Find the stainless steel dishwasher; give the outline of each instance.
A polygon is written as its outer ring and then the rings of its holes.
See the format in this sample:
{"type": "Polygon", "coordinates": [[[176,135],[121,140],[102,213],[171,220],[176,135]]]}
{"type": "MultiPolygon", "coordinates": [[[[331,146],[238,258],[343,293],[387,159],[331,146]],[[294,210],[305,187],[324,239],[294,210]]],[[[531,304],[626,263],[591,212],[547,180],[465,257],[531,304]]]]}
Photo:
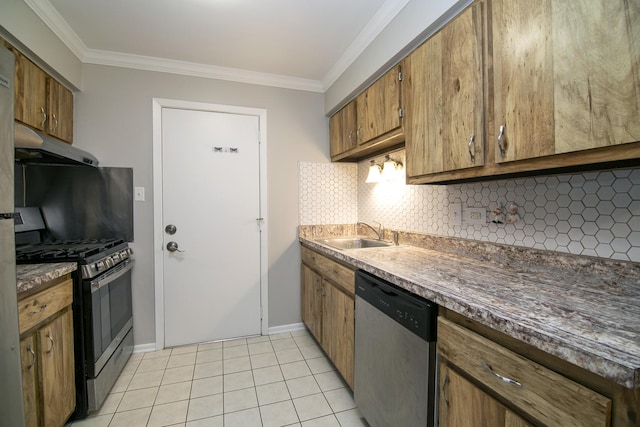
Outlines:
{"type": "Polygon", "coordinates": [[[355,322],[355,373],[354,396],[358,408],[371,427],[433,427],[435,420],[436,323],[437,305],[410,293],[366,272],[358,271],[356,275],[355,322]]]}

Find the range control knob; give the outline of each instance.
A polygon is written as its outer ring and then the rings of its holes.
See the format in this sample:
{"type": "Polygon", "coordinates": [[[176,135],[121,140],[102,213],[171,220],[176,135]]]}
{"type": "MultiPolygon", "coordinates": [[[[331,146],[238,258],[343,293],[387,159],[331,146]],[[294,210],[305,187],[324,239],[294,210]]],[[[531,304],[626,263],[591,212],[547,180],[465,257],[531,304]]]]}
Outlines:
{"type": "Polygon", "coordinates": [[[104,261],[101,260],[96,263],[96,269],[99,271],[104,270],[106,266],[104,261]]]}

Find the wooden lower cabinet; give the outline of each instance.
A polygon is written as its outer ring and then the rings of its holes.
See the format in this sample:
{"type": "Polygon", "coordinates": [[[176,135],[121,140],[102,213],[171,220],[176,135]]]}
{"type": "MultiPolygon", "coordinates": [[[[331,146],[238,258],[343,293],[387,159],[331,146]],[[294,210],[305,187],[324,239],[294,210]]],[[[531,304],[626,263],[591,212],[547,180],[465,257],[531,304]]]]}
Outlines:
{"type": "Polygon", "coordinates": [[[305,247],[301,247],[302,259],[302,299],[301,303],[303,321],[309,330],[316,339],[349,386],[353,389],[354,377],[354,367],[355,301],[354,297],[355,279],[355,271],[335,261],[305,247]]]}
{"type": "Polygon", "coordinates": [[[23,386],[26,426],[62,427],[75,409],[75,376],[73,330],[73,317],[71,309],[72,293],[72,282],[69,276],[59,283],[39,293],[19,301],[19,317],[21,337],[21,351],[23,386]],[[55,313],[46,313],[52,307],[57,307],[55,313]]]}
{"type": "Polygon", "coordinates": [[[456,323],[440,317],[438,321],[439,381],[439,426],[526,426],[530,425],[590,427],[610,426],[611,420],[612,400],[570,379],[512,351],[456,323]]]}

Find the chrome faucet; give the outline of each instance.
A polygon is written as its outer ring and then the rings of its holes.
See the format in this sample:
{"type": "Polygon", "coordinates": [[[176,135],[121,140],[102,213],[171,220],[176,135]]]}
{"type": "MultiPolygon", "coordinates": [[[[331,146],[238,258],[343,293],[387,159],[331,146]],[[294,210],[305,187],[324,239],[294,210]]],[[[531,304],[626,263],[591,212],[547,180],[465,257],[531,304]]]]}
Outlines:
{"type": "Polygon", "coordinates": [[[363,222],[357,222],[357,225],[363,225],[375,232],[378,240],[382,240],[384,231],[382,224],[376,221],[372,221],[378,225],[378,229],[375,228],[371,225],[367,223],[363,222]]]}

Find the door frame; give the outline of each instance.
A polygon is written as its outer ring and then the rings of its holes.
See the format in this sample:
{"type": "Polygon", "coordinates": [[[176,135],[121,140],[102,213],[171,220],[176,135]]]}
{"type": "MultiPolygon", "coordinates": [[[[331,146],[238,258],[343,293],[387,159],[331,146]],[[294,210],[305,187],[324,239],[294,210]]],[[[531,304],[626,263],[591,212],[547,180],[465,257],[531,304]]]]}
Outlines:
{"type": "Polygon", "coordinates": [[[260,158],[259,185],[259,217],[263,219],[260,230],[260,275],[261,329],[262,335],[268,335],[269,331],[268,314],[268,229],[267,206],[267,111],[264,109],[159,98],[152,98],[153,116],[153,196],[154,200],[153,213],[154,258],[155,310],[155,347],[157,351],[165,347],[164,318],[164,269],[163,244],[164,240],[162,226],[163,222],[162,213],[163,200],[162,157],[162,108],[168,108],[237,114],[259,117],[259,154],[260,158]]]}

